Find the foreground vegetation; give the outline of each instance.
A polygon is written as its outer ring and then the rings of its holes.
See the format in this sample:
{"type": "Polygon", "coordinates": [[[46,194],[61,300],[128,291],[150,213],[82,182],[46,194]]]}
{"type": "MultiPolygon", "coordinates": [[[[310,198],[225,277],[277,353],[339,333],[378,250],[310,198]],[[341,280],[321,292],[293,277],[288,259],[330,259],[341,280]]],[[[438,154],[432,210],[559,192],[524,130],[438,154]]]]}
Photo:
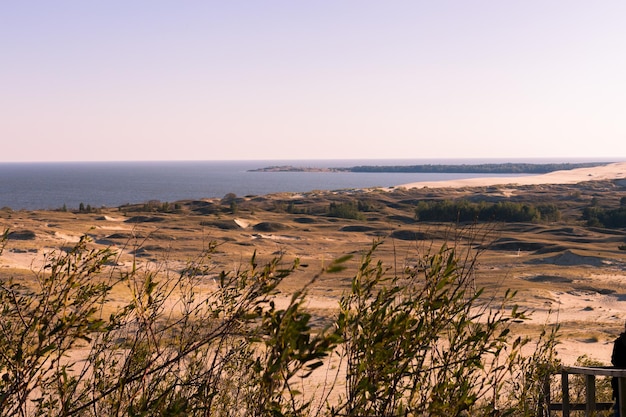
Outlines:
{"type": "Polygon", "coordinates": [[[178,416],[379,416],[536,415],[546,378],[558,365],[554,352],[557,328],[549,327],[533,339],[512,334],[511,327],[528,316],[515,306],[515,293],[507,292],[498,298],[488,298],[476,286],[474,265],[479,254],[464,249],[463,240],[477,237],[473,232],[468,238],[461,235],[437,249],[420,248],[413,264],[397,271],[375,259],[380,242],[364,253],[352,280],[351,290],[342,295],[335,318],[324,326],[314,325],[313,314],[306,309],[308,290],[323,274],[344,273],[349,257],[340,258],[321,269],[301,290],[286,295],[280,292],[281,283],[301,270],[298,260],[287,262],[279,256],[262,263],[253,256],[249,264],[231,271],[213,271],[211,260],[213,245],[195,261],[176,273],[163,266],[150,268],[135,264],[128,270],[116,266],[118,253],[109,248],[93,249],[87,237],[65,252],[48,254],[44,268],[35,274],[34,283],[0,276],[0,415],[13,416],[146,416],[159,415],[178,416]]]}

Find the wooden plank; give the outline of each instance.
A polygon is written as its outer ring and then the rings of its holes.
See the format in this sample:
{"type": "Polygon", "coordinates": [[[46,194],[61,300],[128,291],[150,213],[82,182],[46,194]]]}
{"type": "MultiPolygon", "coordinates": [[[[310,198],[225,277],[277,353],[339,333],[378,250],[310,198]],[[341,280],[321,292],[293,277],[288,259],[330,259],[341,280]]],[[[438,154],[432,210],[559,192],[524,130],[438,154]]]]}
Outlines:
{"type": "Polygon", "coordinates": [[[626,378],[626,369],[622,369],[611,367],[588,367],[570,366],[566,366],[561,369],[568,372],[568,373],[575,374],[593,375],[600,376],[611,376],[622,377],[626,378]]]}
{"type": "MultiPolygon", "coordinates": [[[[601,411],[610,410],[614,407],[612,402],[597,402],[596,405],[596,411],[601,411]]],[[[573,403],[568,405],[569,411],[586,411],[586,404],[580,403],[573,403]]],[[[564,404],[562,403],[553,403],[549,405],[549,411],[563,411],[565,417],[564,404]]]]}

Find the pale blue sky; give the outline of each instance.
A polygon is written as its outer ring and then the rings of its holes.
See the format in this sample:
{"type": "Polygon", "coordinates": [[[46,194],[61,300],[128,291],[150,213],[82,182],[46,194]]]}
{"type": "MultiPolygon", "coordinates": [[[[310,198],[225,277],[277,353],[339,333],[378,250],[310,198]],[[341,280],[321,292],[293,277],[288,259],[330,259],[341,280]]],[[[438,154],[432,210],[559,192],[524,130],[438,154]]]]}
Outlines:
{"type": "Polygon", "coordinates": [[[0,1],[0,161],[282,159],[355,158],[496,158],[545,157],[626,158],[626,3],[622,0],[424,1],[253,1],[67,0],[0,1]]]}

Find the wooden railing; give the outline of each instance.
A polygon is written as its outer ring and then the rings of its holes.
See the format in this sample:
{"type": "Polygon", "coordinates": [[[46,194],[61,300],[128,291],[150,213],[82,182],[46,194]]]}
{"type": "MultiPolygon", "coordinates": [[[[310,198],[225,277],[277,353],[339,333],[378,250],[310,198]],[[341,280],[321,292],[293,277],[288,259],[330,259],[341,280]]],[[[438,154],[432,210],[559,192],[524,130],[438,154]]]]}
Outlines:
{"type": "Polygon", "coordinates": [[[608,410],[613,407],[613,402],[596,402],[596,387],[595,382],[596,376],[604,376],[617,377],[619,384],[619,392],[620,416],[626,417],[626,369],[617,369],[613,367],[590,367],[566,366],[561,369],[562,403],[552,403],[550,397],[549,381],[545,390],[544,405],[538,415],[550,415],[550,411],[562,411],[563,417],[569,417],[571,411],[584,410],[587,417],[592,416],[595,411],[608,410]],[[573,374],[585,375],[585,392],[586,394],[585,403],[570,403],[569,390],[569,375],[573,374]]]}

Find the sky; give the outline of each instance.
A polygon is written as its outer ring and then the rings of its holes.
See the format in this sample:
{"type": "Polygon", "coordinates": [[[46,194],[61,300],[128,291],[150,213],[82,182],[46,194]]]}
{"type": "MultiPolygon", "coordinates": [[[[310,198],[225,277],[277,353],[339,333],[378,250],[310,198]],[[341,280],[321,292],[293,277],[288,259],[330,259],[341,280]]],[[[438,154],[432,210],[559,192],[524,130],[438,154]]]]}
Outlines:
{"type": "Polygon", "coordinates": [[[115,0],[99,1],[0,0],[0,162],[59,161],[442,158],[626,158],[626,1],[535,0],[513,1],[491,0],[383,1],[355,0],[273,1],[115,0]]]}

